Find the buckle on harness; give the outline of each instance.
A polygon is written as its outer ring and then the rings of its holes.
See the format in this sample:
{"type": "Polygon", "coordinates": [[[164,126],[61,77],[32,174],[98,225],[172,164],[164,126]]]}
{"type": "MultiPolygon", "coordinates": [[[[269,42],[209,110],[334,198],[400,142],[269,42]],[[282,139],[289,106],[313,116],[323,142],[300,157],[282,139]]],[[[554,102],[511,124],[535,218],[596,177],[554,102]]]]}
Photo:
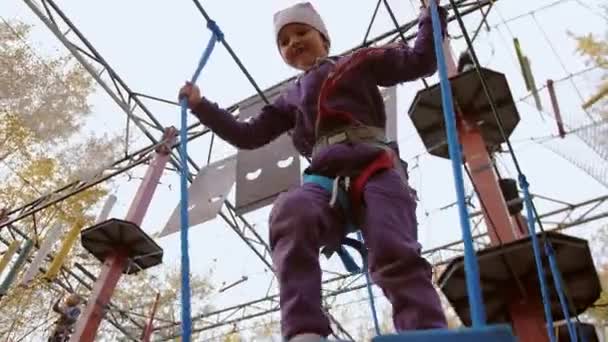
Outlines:
{"type": "Polygon", "coordinates": [[[332,135],[328,136],[327,139],[327,144],[330,145],[344,142],[348,140],[348,136],[347,132],[339,132],[339,133],[332,135]]]}
{"type": "Polygon", "coordinates": [[[328,133],[318,138],[313,148],[313,156],[321,149],[331,145],[342,143],[367,143],[383,145],[387,143],[387,140],[385,134],[384,129],[372,126],[350,126],[340,130],[328,133]]]}
{"type": "Polygon", "coordinates": [[[339,203],[347,212],[350,207],[348,198],[347,194],[349,190],[350,184],[350,177],[339,176],[334,178],[332,182],[331,193],[330,202],[329,200],[330,207],[335,208],[336,203],[340,202],[339,203]]]}

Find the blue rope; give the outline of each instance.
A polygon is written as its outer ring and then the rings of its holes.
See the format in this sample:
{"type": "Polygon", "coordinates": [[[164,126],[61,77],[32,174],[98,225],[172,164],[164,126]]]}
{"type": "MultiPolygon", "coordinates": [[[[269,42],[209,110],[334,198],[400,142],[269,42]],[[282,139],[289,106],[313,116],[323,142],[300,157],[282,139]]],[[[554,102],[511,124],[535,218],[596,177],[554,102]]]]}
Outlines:
{"type": "Polygon", "coordinates": [[[430,6],[434,38],[434,44],[437,60],[439,75],[443,109],[450,159],[451,159],[456,191],[464,248],[464,259],[467,289],[473,327],[480,327],[486,324],[485,310],[481,295],[480,280],[477,259],[474,250],[468,211],[465,200],[464,181],[461,167],[462,155],[457,132],[452,96],[442,44],[443,40],[440,19],[438,12],[436,1],[432,0],[430,6]]]}
{"type": "MultiPolygon", "coordinates": [[[[372,283],[367,266],[366,260],[364,258],[362,270],[359,268],[342,245],[338,253],[348,271],[352,273],[363,272],[366,278],[366,285],[369,297],[370,307],[374,323],[374,327],[377,335],[381,334],[372,288],[372,283]]],[[[328,177],[312,174],[304,174],[303,179],[303,183],[314,183],[322,187],[327,191],[331,193],[333,190],[333,179],[328,177]]],[[[343,210],[348,214],[350,211],[350,204],[347,195],[344,191],[339,191],[338,196],[338,201],[343,210]]],[[[353,227],[351,222],[347,222],[347,231],[357,231],[357,239],[362,242],[364,240],[360,229],[353,227]]]]}
{"type": "Polygon", "coordinates": [[[588,334],[583,331],[583,326],[579,325],[577,331],[577,332],[581,333],[579,334],[581,341],[582,342],[588,342],[587,336],[588,338],[588,334]]]}
{"type": "MultiPolygon", "coordinates": [[[[182,342],[191,342],[191,333],[192,329],[191,312],[190,266],[188,242],[188,231],[189,227],[188,208],[188,166],[187,161],[188,157],[187,150],[187,119],[188,99],[183,97],[180,101],[181,109],[180,154],[181,173],[180,182],[181,200],[180,205],[181,263],[182,267],[181,274],[181,293],[182,309],[181,313],[182,333],[182,342]]],[[[208,27],[213,33],[207,45],[191,80],[191,83],[195,83],[208,60],[215,46],[216,41],[223,40],[223,35],[218,26],[212,21],[208,21],[208,27]]]]}
{"type": "Polygon", "coordinates": [[[526,207],[528,228],[532,243],[535,262],[539,280],[542,299],[549,337],[551,342],[556,342],[556,337],[553,328],[554,324],[550,304],[550,299],[548,289],[546,283],[545,275],[541,258],[538,238],[535,231],[535,219],[532,207],[532,203],[529,191],[529,185],[524,174],[520,173],[518,179],[523,193],[524,201],[526,207]]]}
{"type": "Polygon", "coordinates": [[[571,342],[578,342],[578,335],[574,326],[571,320],[570,313],[567,301],[562,286],[562,280],[561,273],[557,264],[553,248],[549,242],[545,241],[545,249],[549,262],[549,264],[553,278],[556,291],[558,295],[563,314],[566,321],[567,326],[570,337],[571,342]]]}
{"type": "MultiPolygon", "coordinates": [[[[368,267],[363,270],[366,280],[366,285],[368,293],[369,299],[370,307],[372,314],[374,325],[375,331],[377,335],[381,335],[380,327],[374,298],[373,293],[372,287],[372,283],[368,267]]],[[[359,241],[363,241],[363,237],[361,231],[357,231],[357,237],[359,241]]]]}
{"type": "MultiPolygon", "coordinates": [[[[370,278],[369,270],[366,266],[365,260],[363,260],[363,269],[361,270],[364,274],[366,279],[366,285],[368,293],[371,312],[374,323],[374,327],[377,335],[381,335],[380,329],[375,302],[373,294],[371,276],[370,278]]],[[[350,212],[350,203],[345,193],[340,193],[338,197],[341,205],[346,212],[350,212]]],[[[363,237],[360,229],[357,229],[357,237],[359,241],[363,242],[363,237]]],[[[331,193],[331,186],[329,190],[331,193]]],[[[349,225],[353,224],[349,222],[349,225]]]]}

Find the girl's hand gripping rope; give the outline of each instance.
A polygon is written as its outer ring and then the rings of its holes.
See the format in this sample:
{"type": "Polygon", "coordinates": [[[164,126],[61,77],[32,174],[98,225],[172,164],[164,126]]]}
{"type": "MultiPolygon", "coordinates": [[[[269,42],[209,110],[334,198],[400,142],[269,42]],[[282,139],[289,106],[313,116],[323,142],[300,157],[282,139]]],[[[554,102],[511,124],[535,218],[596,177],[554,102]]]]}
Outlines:
{"type": "Polygon", "coordinates": [[[192,82],[187,81],[185,85],[181,88],[179,92],[178,99],[181,101],[182,98],[187,98],[189,110],[195,108],[201,101],[201,93],[200,88],[195,84],[190,83],[192,82]]]}

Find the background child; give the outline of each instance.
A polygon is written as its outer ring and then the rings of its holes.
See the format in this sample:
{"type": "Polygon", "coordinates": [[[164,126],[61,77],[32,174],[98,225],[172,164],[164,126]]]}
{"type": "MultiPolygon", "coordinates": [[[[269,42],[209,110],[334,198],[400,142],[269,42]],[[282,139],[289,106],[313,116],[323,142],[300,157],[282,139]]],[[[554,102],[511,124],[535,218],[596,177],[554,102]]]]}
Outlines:
{"type": "MultiPolygon", "coordinates": [[[[198,87],[188,83],[179,91],[179,98],[187,97],[190,108],[200,121],[225,140],[240,149],[253,149],[261,147],[288,131],[292,131],[293,144],[302,155],[313,158],[305,173],[349,180],[347,188],[354,212],[353,217],[347,217],[340,207],[330,205],[331,194],[315,183],[306,183],[280,195],[276,201],[269,218],[270,244],[279,284],[283,336],[290,341],[319,341],[331,333],[330,322],[322,310],[321,299],[321,271],[319,261],[319,249],[323,246],[338,247],[346,233],[346,220],[355,219],[363,234],[368,252],[369,268],[373,280],[383,291],[393,307],[393,319],[396,330],[444,328],[446,323],[438,295],[432,285],[430,264],[421,256],[421,247],[417,240],[416,201],[414,193],[407,183],[405,172],[399,162],[397,143],[386,141],[384,134],[386,122],[385,108],[378,86],[386,87],[432,75],[436,70],[430,11],[424,8],[419,19],[419,32],[412,49],[403,42],[379,48],[364,48],[345,56],[328,57],[331,40],[323,21],[310,3],[300,3],[276,13],[274,19],[277,46],[284,62],[303,72],[273,103],[264,107],[258,115],[248,122],[239,122],[229,113],[201,95],[198,87]]],[[[445,32],[446,11],[439,8],[445,32]]]]}
{"type": "Polygon", "coordinates": [[[81,302],[81,298],[76,294],[71,294],[65,298],[65,305],[60,306],[61,297],[58,299],[53,306],[53,311],[59,314],[59,318],[55,322],[55,327],[51,336],[49,339],[50,342],[57,342],[68,341],[69,337],[73,330],[73,328],[81,312],[81,310],[79,306],[81,302]]]}

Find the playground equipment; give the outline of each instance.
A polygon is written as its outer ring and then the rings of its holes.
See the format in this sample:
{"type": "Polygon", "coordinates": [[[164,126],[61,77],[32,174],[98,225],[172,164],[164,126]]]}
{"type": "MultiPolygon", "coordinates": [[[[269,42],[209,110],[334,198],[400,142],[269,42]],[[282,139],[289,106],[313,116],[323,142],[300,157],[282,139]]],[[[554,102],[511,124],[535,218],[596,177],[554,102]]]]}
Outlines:
{"type": "MultiPolygon", "coordinates": [[[[577,341],[578,330],[570,323],[570,318],[583,312],[598,299],[601,289],[587,241],[557,233],[535,233],[535,216],[527,188],[528,184],[520,170],[520,182],[524,192],[524,200],[528,214],[527,227],[520,213],[522,209],[516,182],[510,179],[499,179],[493,166],[492,153],[505,143],[519,121],[519,116],[505,76],[487,68],[472,69],[460,74],[453,68],[449,74],[455,109],[458,114],[458,133],[463,151],[463,158],[483,207],[483,213],[488,227],[492,247],[478,252],[480,289],[487,308],[487,318],[490,323],[510,323],[519,341],[555,341],[552,320],[566,320],[571,340],[577,341]],[[550,289],[545,285],[547,267],[554,278],[554,285],[550,289]],[[542,241],[544,248],[542,257],[538,240],[542,241]],[[549,267],[542,265],[545,258],[549,260],[549,267]]],[[[447,158],[446,150],[450,142],[440,112],[448,109],[445,101],[439,102],[440,84],[418,92],[410,111],[410,115],[428,151],[432,154],[447,158]]],[[[474,312],[467,305],[467,282],[471,281],[468,273],[466,256],[453,259],[438,280],[440,287],[465,325],[475,324],[474,312]]],[[[473,50],[468,50],[475,60],[473,50]]],[[[441,82],[447,81],[442,74],[441,82]]]]}
{"type": "MultiPolygon", "coordinates": [[[[524,218],[519,214],[522,206],[513,180],[500,179],[492,169],[492,154],[506,141],[519,120],[505,77],[498,72],[483,68],[470,70],[459,75],[454,72],[454,65],[449,56],[443,61],[442,84],[420,91],[409,114],[430,152],[443,157],[449,157],[448,136],[458,131],[464,159],[484,207],[483,211],[494,248],[479,252],[479,269],[481,285],[475,295],[486,302],[489,323],[511,323],[515,334],[523,341],[543,341],[557,336],[561,339],[566,331],[571,338],[573,326],[575,331],[583,331],[586,326],[578,323],[562,325],[552,335],[548,329],[553,329],[552,320],[578,313],[597,297],[598,281],[592,266],[588,261],[588,248],[585,241],[558,234],[534,233],[534,215],[529,215],[528,230],[524,218]],[[542,292],[537,289],[543,285],[545,267],[540,268],[541,282],[534,281],[534,267],[546,256],[550,262],[552,254],[555,262],[550,272],[555,276],[554,270],[562,269],[564,282],[559,279],[548,291],[567,294],[568,296],[553,295],[549,304],[551,319],[543,318],[542,292]],[[513,299],[520,299],[523,293],[528,295],[522,303],[511,304],[499,297],[501,282],[524,277],[521,286],[508,295],[513,299]],[[442,118],[442,108],[451,108],[452,98],[457,116],[455,122],[457,126],[447,132],[444,122],[451,121],[449,113],[442,118]],[[537,239],[545,242],[545,256],[539,253],[537,239]],[[488,88],[493,98],[485,98],[480,89],[488,88]],[[450,77],[452,95],[447,94],[447,77],[450,77]],[[564,299],[573,301],[564,305],[575,309],[563,311],[564,299]],[[576,277],[578,271],[586,273],[585,277],[576,277]],[[548,331],[543,334],[533,330],[548,331]],[[514,268],[513,264],[526,267],[514,268]],[[439,101],[443,94],[443,106],[439,101]]],[[[156,265],[162,258],[162,251],[139,228],[144,213],[160,174],[151,176],[153,167],[158,172],[163,168],[155,165],[150,168],[125,220],[110,219],[87,229],[81,234],[84,247],[104,263],[104,268],[96,284],[77,332],[86,340],[92,339],[103,314],[102,310],[122,272],[128,273],[156,265]],[[140,242],[138,248],[119,251],[115,246],[128,243],[122,233],[140,242]],[[135,215],[135,206],[141,215],[135,215]]],[[[468,260],[460,258],[453,261],[440,278],[441,287],[465,324],[473,324],[473,330],[425,332],[377,337],[376,341],[431,341],[448,339],[452,341],[479,339],[489,341],[512,341],[510,330],[505,326],[491,327],[485,326],[485,312],[475,314],[466,306],[465,277],[464,269],[470,270],[472,263],[468,260]]],[[[249,200],[237,183],[238,212],[247,212],[264,204],[249,200]]],[[[455,173],[460,166],[460,159],[452,153],[455,173]]],[[[156,163],[165,165],[168,153],[157,157],[156,163]]],[[[265,201],[271,201],[273,193],[269,193],[265,201]]],[[[524,179],[522,190],[527,191],[527,184],[524,179]]],[[[297,159],[288,169],[297,166],[297,159]]]]}
{"type": "Polygon", "coordinates": [[[87,301],[87,305],[77,324],[75,331],[70,340],[76,342],[94,341],[98,327],[105,313],[105,309],[122,274],[133,274],[158,264],[162,262],[163,251],[140,227],[166,164],[169,159],[169,153],[177,135],[177,129],[168,127],[165,132],[163,142],[157,146],[155,155],[132,202],[131,206],[124,220],[113,218],[101,222],[82,231],[81,240],[83,247],[103,263],[102,269],[87,301]]]}
{"type": "MultiPolygon", "coordinates": [[[[553,317],[567,319],[570,338],[576,339],[577,333],[570,321],[570,304],[575,306],[574,315],[587,308],[599,295],[599,282],[592,264],[588,247],[584,241],[560,235],[541,233],[555,282],[557,298],[549,305],[549,296],[536,233],[534,229],[535,221],[525,178],[520,171],[520,182],[523,187],[528,215],[528,239],[518,204],[509,206],[518,190],[511,180],[499,180],[493,168],[490,153],[497,151],[501,144],[506,142],[520,120],[505,77],[500,73],[480,67],[475,59],[476,67],[458,76],[447,42],[442,46],[436,5],[433,1],[431,5],[440,79],[439,84],[419,92],[410,111],[412,119],[430,153],[452,160],[465,247],[465,257],[452,261],[440,279],[441,287],[465,324],[473,327],[454,331],[446,330],[417,332],[377,337],[374,341],[427,341],[480,339],[490,341],[515,341],[510,328],[505,325],[486,325],[485,296],[489,309],[489,323],[511,323],[516,336],[522,341],[555,341],[553,330],[553,317]],[[473,248],[468,213],[465,206],[461,160],[465,162],[484,208],[483,212],[495,247],[479,253],[479,266],[473,248]],[[513,279],[521,292],[501,289],[491,285],[513,279]],[[571,290],[578,284],[584,284],[586,290],[574,295],[571,290]],[[536,266],[539,285],[530,279],[536,266]],[[579,272],[590,275],[584,277],[572,278],[579,272]],[[569,303],[565,303],[564,290],[569,293],[569,303]],[[563,284],[559,268],[565,271],[563,284]],[[541,296],[535,294],[540,286],[541,296]],[[583,256],[574,259],[573,254],[583,256]],[[545,307],[545,319],[541,313],[545,307]],[[523,292],[527,297],[521,301],[523,292]]],[[[117,278],[117,270],[124,269],[126,258],[124,253],[107,245],[97,246],[98,237],[120,227],[114,219],[83,231],[83,245],[107,265],[95,288],[112,290],[117,278]]],[[[94,331],[100,318],[93,317],[99,296],[97,289],[95,300],[86,310],[83,320],[73,338],[86,335],[83,331],[94,331]]],[[[182,294],[185,308],[182,317],[184,339],[188,341],[190,332],[189,294],[182,294]]],[[[188,213],[184,206],[188,197],[182,197],[181,228],[183,241],[187,243],[188,213]]],[[[218,40],[222,39],[215,22],[209,21],[209,26],[218,40]]],[[[186,167],[185,137],[182,137],[182,167],[186,167]]],[[[203,55],[202,66],[206,61],[213,47],[211,43],[203,55]]],[[[182,175],[182,194],[187,193],[185,175],[182,175]]],[[[122,224],[137,233],[136,224],[122,224]]],[[[187,284],[182,287],[182,291],[189,291],[187,284]]],[[[199,66],[194,79],[203,67],[199,66]]]]}

